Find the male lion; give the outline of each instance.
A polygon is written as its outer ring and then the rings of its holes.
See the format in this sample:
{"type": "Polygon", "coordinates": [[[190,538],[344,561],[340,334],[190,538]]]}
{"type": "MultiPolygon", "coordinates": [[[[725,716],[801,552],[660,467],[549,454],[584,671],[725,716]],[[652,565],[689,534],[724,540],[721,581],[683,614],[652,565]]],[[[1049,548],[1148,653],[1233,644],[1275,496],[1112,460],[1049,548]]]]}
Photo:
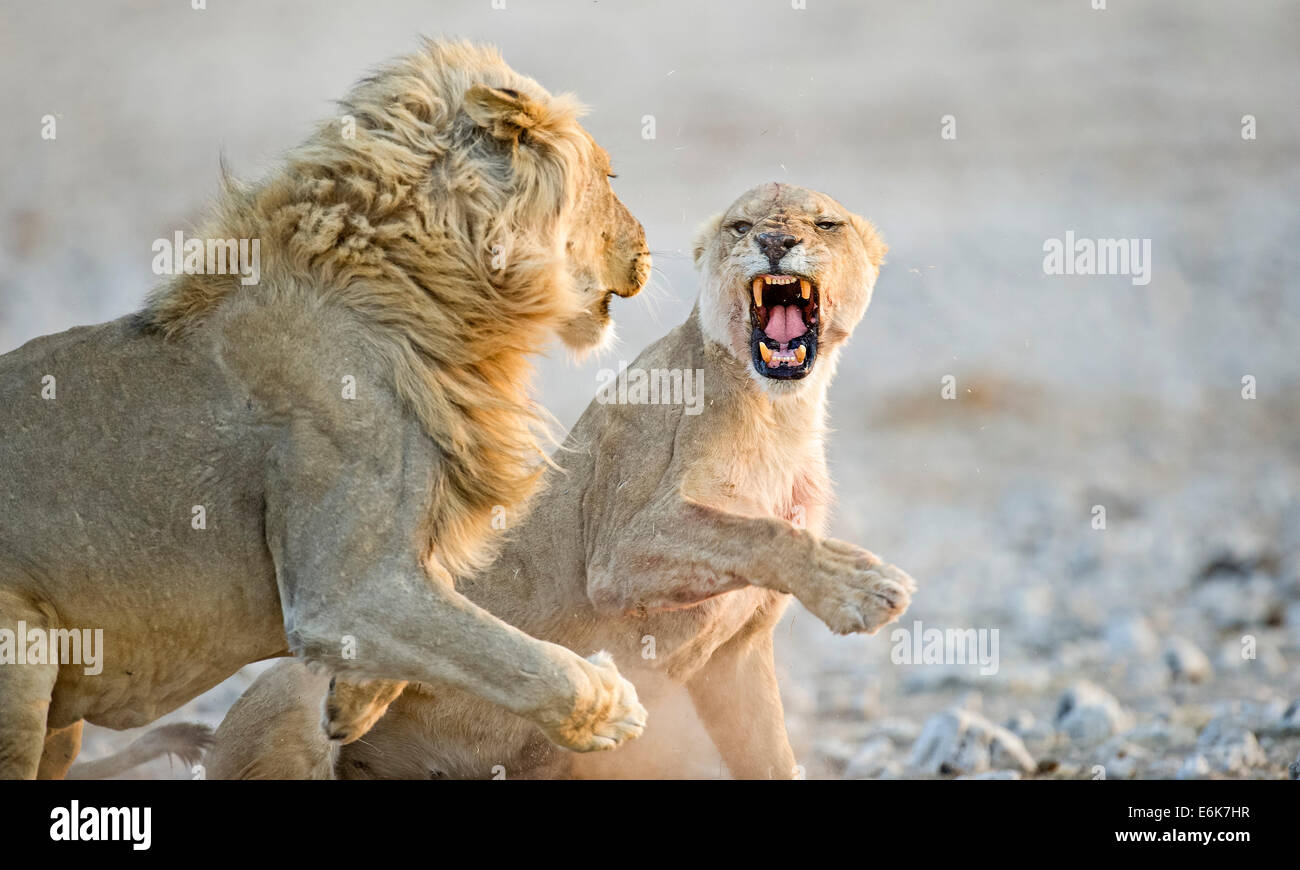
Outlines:
{"type": "MultiPolygon", "coordinates": [[[[450,576],[489,561],[493,511],[517,509],[540,480],[535,408],[528,397],[529,355],[554,331],[572,348],[589,348],[607,332],[610,296],[636,294],[650,272],[643,230],[608,187],[609,158],[579,124],[577,105],[511,70],[493,48],[430,43],[358,84],[342,104],[343,119],[323,124],[269,179],[252,188],[229,183],[200,240],[260,240],[260,282],[248,286],[235,274],[182,274],[155,292],[141,313],[35,340],[0,359],[0,680],[0,777],[61,776],[76,753],[83,720],[113,728],[141,726],[201,693],[249,662],[291,653],[348,677],[351,693],[389,699],[406,679],[453,685],[519,715],[562,746],[576,750],[606,749],[641,732],[645,712],[606,654],[586,661],[561,646],[533,639],[456,594],[450,576]],[[101,674],[54,653],[28,655],[36,639],[101,629],[105,651],[101,674]]],[[[354,740],[369,722],[349,717],[347,698],[326,708],[331,736],[354,740]]]]}
{"type": "Polygon", "coordinates": [[[831,491],[824,455],[827,390],[842,347],[867,306],[886,246],[870,224],[824,194],[773,183],[750,191],[702,228],[694,251],[705,279],[699,301],[687,321],[644,351],[631,367],[632,371],[703,370],[702,414],[691,415],[683,405],[592,403],[573,429],[543,498],[491,568],[460,586],[467,596],[523,630],[581,651],[604,647],[615,651],[653,713],[645,737],[599,764],[553,751],[535,729],[454,688],[410,684],[362,741],[343,746],[326,740],[314,723],[328,680],[293,662],[280,663],[261,676],[229,711],[205,760],[210,777],[424,778],[429,776],[680,775],[683,747],[674,743],[670,719],[655,710],[681,683],[734,777],[791,777],[795,772],[773,665],[773,630],[792,594],[837,632],[874,631],[902,615],[915,588],[910,576],[852,544],[822,538],[831,491]],[[640,655],[653,642],[654,657],[640,655]]]}

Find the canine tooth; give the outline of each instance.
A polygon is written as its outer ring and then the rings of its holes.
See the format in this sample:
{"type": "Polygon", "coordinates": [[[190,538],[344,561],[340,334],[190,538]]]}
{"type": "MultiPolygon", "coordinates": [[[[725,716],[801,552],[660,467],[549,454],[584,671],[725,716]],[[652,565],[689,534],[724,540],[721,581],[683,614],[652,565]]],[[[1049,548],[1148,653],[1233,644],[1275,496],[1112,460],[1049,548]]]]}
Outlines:
{"type": "Polygon", "coordinates": [[[805,346],[800,346],[795,349],[795,356],[798,364],[802,364],[805,360],[807,351],[805,346]]]}
{"type": "Polygon", "coordinates": [[[799,279],[802,298],[808,300],[811,294],[811,286],[809,281],[805,279],[799,279]]]}
{"type": "Polygon", "coordinates": [[[770,364],[774,353],[768,348],[766,344],[761,341],[759,343],[760,353],[765,364],[770,364]]]}
{"type": "Polygon", "coordinates": [[[763,307],[763,278],[759,277],[753,280],[752,285],[752,290],[755,306],[759,308],[763,307]]]}

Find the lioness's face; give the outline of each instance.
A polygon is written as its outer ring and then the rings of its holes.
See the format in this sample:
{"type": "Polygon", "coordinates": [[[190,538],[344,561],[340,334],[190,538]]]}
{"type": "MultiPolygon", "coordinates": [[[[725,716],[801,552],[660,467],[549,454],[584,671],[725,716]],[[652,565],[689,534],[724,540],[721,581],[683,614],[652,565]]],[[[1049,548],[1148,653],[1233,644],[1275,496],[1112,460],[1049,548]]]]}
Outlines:
{"type": "Polygon", "coordinates": [[[705,334],[746,362],[759,382],[777,392],[786,392],[818,370],[819,359],[827,369],[836,351],[845,342],[866,309],[886,246],[867,221],[851,213],[829,196],[808,189],[773,183],[754,188],[737,199],[724,213],[705,224],[695,243],[695,259],[705,278],[700,301],[700,324],[705,334]]]}
{"type": "Polygon", "coordinates": [[[580,296],[580,306],[576,314],[563,323],[559,331],[561,339],[573,350],[584,350],[599,345],[610,333],[610,302],[613,296],[629,297],[638,293],[650,276],[651,260],[642,226],[615,195],[608,180],[612,177],[608,155],[592,141],[591,170],[578,201],[567,242],[566,253],[572,286],[580,296]]]}

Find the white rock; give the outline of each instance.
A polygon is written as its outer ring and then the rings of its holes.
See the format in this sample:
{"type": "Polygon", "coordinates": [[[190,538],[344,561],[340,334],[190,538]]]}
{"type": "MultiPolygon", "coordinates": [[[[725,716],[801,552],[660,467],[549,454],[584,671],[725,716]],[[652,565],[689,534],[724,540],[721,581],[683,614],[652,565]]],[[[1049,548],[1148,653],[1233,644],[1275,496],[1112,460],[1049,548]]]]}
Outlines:
{"type": "Polygon", "coordinates": [[[1186,758],[1175,777],[1181,780],[1204,779],[1209,778],[1211,770],[1208,760],[1203,755],[1195,754],[1186,758]]]}
{"type": "Polygon", "coordinates": [[[1097,756],[1105,769],[1107,779],[1130,779],[1135,775],[1139,766],[1150,758],[1151,752],[1138,745],[1117,737],[1108,741],[1098,749],[1097,756]]]}
{"type": "Polygon", "coordinates": [[[1202,682],[1212,675],[1212,667],[1209,659],[1194,643],[1180,636],[1170,637],[1163,652],[1165,661],[1175,679],[1191,682],[1202,682]]]}
{"type": "Polygon", "coordinates": [[[1060,697],[1054,719],[1055,726],[1077,741],[1098,742],[1130,727],[1133,721],[1115,698],[1103,689],[1088,681],[1078,681],[1060,697]]]}
{"type": "Polygon", "coordinates": [[[936,774],[972,774],[984,772],[992,766],[1017,768],[1027,773],[1036,770],[1036,763],[1018,736],[978,714],[961,708],[954,708],[932,716],[925,724],[909,756],[908,767],[921,772],[936,774]]]}
{"type": "Polygon", "coordinates": [[[1281,718],[1278,729],[1279,733],[1285,736],[1292,736],[1300,734],[1300,700],[1292,702],[1286,709],[1281,718]]]}
{"type": "Polygon", "coordinates": [[[1284,737],[1283,726],[1289,708],[1284,700],[1275,697],[1270,699],[1221,701],[1212,706],[1213,715],[1201,730],[1200,740],[1217,740],[1219,736],[1243,729],[1259,735],[1266,734],[1284,737]]]}
{"type": "Polygon", "coordinates": [[[1197,743],[1197,754],[1204,757],[1212,770],[1222,773],[1239,775],[1248,773],[1252,768],[1268,765],[1268,759],[1253,732],[1237,724],[1227,717],[1218,717],[1206,725],[1197,743]]]}
{"type": "Polygon", "coordinates": [[[1022,737],[1033,729],[1036,723],[1036,719],[1031,711],[1023,710],[1019,710],[1006,721],[1004,726],[1013,733],[1022,737]]]}
{"type": "Polygon", "coordinates": [[[1164,719],[1156,719],[1136,726],[1123,733],[1124,740],[1148,747],[1163,749],[1179,744],[1190,744],[1196,740],[1196,732],[1185,725],[1172,723],[1164,719]]]}
{"type": "Polygon", "coordinates": [[[887,737],[879,736],[867,741],[847,764],[844,775],[848,779],[867,779],[879,777],[888,767],[895,754],[894,744],[887,737]]]}
{"type": "Polygon", "coordinates": [[[1031,712],[1021,710],[1013,715],[1003,726],[1021,738],[1030,754],[1035,757],[1052,751],[1064,738],[1048,721],[1036,719],[1031,712]]]}
{"type": "Polygon", "coordinates": [[[994,767],[1019,769],[1027,773],[1037,770],[1037,762],[1019,737],[1006,729],[990,724],[994,730],[990,746],[990,762],[994,767]]]}
{"type": "Polygon", "coordinates": [[[1192,598],[1218,629],[1235,629],[1264,624],[1278,617],[1282,610],[1277,584],[1265,575],[1256,573],[1245,579],[1235,577],[1231,579],[1209,579],[1200,584],[1192,598]]]}
{"type": "Polygon", "coordinates": [[[1289,632],[1293,642],[1300,643],[1300,601],[1295,601],[1286,606],[1284,612],[1284,622],[1289,632]]]}
{"type": "Polygon", "coordinates": [[[878,735],[883,735],[898,744],[912,744],[920,734],[921,728],[915,721],[899,717],[882,717],[871,721],[865,730],[864,737],[869,739],[878,735]]]}
{"type": "Polygon", "coordinates": [[[1021,773],[1016,770],[1003,769],[1001,770],[993,770],[987,771],[977,774],[963,775],[955,778],[959,780],[1018,780],[1022,779],[1021,773]]]}
{"type": "Polygon", "coordinates": [[[1159,649],[1159,639],[1146,619],[1138,615],[1127,615],[1113,619],[1107,624],[1104,636],[1105,643],[1112,653],[1125,659],[1142,658],[1156,655],[1159,649]]]}

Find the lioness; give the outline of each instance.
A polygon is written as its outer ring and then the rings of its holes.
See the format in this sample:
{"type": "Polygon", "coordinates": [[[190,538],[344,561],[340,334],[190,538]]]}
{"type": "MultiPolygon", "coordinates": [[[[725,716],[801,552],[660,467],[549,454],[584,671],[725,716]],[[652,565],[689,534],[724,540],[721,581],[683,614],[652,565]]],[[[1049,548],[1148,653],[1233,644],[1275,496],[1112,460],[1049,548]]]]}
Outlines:
{"type": "Polygon", "coordinates": [[[343,746],[325,739],[314,722],[329,679],[288,661],[264,673],[229,711],[204,762],[211,777],[388,778],[682,774],[671,728],[655,709],[672,684],[682,684],[734,777],[788,778],[795,774],[773,663],[773,628],[793,594],[838,633],[873,631],[898,618],[908,605],[915,584],[905,573],[851,544],[822,538],[831,491],[824,457],[826,394],[842,347],[866,309],[886,246],[872,226],[823,193],[773,183],[749,191],[702,228],[694,257],[705,278],[698,303],[687,321],[644,351],[629,369],[650,374],[702,369],[702,413],[691,415],[683,404],[592,403],[571,432],[537,508],[510,539],[495,566],[460,585],[467,596],[523,630],[578,650],[614,649],[652,713],[645,738],[600,761],[554,752],[536,729],[453,687],[410,684],[362,741],[343,746]]]}
{"type": "MultiPolygon", "coordinates": [[[[586,661],[562,646],[533,639],[455,593],[450,576],[488,561],[493,510],[514,511],[536,487],[540,465],[528,358],[554,331],[572,348],[592,347],[608,330],[610,298],[638,293],[650,271],[643,230],[609,188],[610,159],[579,124],[577,105],[511,70],[492,48],[430,43],[358,84],[341,104],[342,118],[323,124],[268,180],[249,188],[229,182],[183,273],[157,290],[140,313],[32,341],[0,359],[0,777],[62,776],[76,754],[83,720],[113,728],[139,727],[203,692],[249,662],[292,653],[364,686],[369,679],[417,680],[452,685],[525,718],[550,739],[574,751],[608,748],[641,732],[645,712],[606,654],[586,661]],[[103,672],[68,661],[71,641],[80,630],[103,630],[103,672]],[[251,284],[225,260],[241,240],[260,243],[260,280],[251,284]]],[[[325,722],[335,738],[356,739],[366,721],[325,722]]]]}

